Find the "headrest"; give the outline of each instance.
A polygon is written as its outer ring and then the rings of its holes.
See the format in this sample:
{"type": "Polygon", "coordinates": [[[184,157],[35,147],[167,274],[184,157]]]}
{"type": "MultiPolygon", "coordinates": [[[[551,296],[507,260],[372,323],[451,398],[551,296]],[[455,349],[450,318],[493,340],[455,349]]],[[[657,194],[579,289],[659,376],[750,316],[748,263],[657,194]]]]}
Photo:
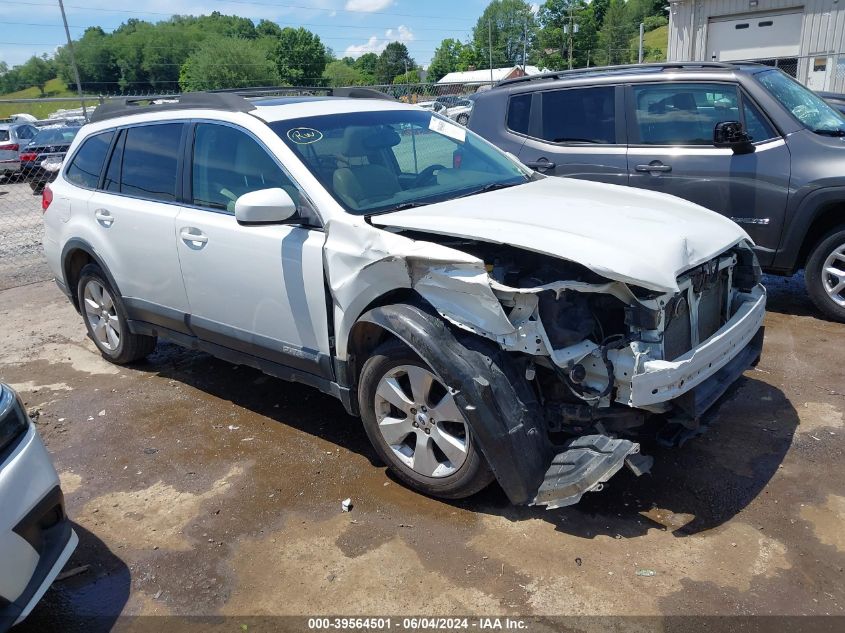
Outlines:
{"type": "Polygon", "coordinates": [[[376,127],[350,126],[344,130],[343,145],[343,153],[347,156],[365,156],[375,151],[398,145],[401,141],[399,134],[391,128],[384,126],[376,127]]]}

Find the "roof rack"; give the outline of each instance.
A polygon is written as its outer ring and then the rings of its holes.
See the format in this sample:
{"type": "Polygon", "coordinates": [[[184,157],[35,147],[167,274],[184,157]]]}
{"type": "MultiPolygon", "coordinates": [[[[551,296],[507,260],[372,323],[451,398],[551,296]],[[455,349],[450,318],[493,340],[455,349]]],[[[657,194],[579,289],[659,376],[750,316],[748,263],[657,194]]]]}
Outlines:
{"type": "Polygon", "coordinates": [[[561,79],[574,76],[597,73],[638,71],[653,72],[681,69],[726,69],[735,68],[734,64],[718,62],[666,62],[662,63],[632,64],[609,66],[599,66],[560,71],[554,71],[503,80],[497,83],[494,87],[498,87],[533,81],[556,79],[561,79]]]}
{"type": "Polygon", "coordinates": [[[236,94],[246,98],[264,96],[325,96],[345,98],[363,98],[395,100],[392,96],[380,91],[371,88],[361,87],[332,87],[310,86],[267,86],[261,87],[211,90],[210,92],[217,94],[226,93],[236,94]]]}
{"type": "Polygon", "coordinates": [[[90,122],[95,122],[133,114],[190,108],[195,109],[204,109],[223,110],[233,112],[249,112],[255,109],[255,105],[237,94],[206,92],[196,92],[176,95],[172,95],[112,98],[99,105],[90,117],[90,122]]]}

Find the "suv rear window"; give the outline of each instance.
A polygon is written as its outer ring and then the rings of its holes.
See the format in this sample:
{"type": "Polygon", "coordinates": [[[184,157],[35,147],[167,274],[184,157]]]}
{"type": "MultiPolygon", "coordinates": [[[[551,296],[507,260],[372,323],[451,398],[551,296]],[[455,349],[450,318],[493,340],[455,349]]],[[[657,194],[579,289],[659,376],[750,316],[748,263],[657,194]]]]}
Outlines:
{"type": "Polygon", "coordinates": [[[110,131],[94,135],[85,140],[73,158],[65,173],[65,177],[72,183],[82,187],[93,189],[97,187],[105,159],[114,133],[110,131]]]}
{"type": "Polygon", "coordinates": [[[176,200],[177,167],[179,150],[181,142],[182,123],[168,123],[127,128],[125,135],[120,192],[152,200],[171,201],[176,200]]]}
{"type": "Polygon", "coordinates": [[[616,144],[615,89],[612,85],[599,87],[577,88],[541,92],[542,116],[541,139],[557,143],[585,143],[616,144]]]}

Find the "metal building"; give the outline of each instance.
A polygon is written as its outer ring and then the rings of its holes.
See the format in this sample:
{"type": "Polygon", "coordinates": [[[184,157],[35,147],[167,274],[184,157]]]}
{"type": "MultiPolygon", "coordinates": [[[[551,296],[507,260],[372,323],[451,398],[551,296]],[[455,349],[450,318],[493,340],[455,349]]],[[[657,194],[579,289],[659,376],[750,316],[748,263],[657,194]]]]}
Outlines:
{"type": "Polygon", "coordinates": [[[754,60],[780,67],[813,90],[845,92],[845,0],[806,0],[802,3],[791,0],[670,0],[668,60],[673,61],[723,61],[754,60]]]}

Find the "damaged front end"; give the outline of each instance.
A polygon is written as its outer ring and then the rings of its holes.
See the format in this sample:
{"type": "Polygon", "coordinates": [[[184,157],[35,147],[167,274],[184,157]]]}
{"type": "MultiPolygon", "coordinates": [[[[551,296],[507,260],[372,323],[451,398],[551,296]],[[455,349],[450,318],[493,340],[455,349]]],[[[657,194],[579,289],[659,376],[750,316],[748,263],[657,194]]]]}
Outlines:
{"type": "MultiPolygon", "coordinates": [[[[641,455],[636,438],[648,421],[655,419],[671,429],[697,430],[702,415],[761,353],[765,295],[754,253],[744,240],[677,276],[675,288],[659,290],[601,276],[581,264],[510,246],[466,239],[402,232],[415,247],[381,260],[372,252],[372,267],[401,263],[401,275],[391,266],[392,276],[403,279],[449,327],[435,324],[426,310],[374,309],[360,318],[390,330],[430,363],[446,384],[455,386],[458,400],[493,471],[513,502],[559,507],[577,503],[585,492],[600,490],[605,482],[625,465],[638,476],[650,470],[652,458],[641,455]],[[480,337],[496,345],[467,352],[468,341],[480,337]],[[460,252],[465,257],[450,262],[447,251],[460,252]]],[[[336,301],[349,288],[332,287],[336,301]]]]}

